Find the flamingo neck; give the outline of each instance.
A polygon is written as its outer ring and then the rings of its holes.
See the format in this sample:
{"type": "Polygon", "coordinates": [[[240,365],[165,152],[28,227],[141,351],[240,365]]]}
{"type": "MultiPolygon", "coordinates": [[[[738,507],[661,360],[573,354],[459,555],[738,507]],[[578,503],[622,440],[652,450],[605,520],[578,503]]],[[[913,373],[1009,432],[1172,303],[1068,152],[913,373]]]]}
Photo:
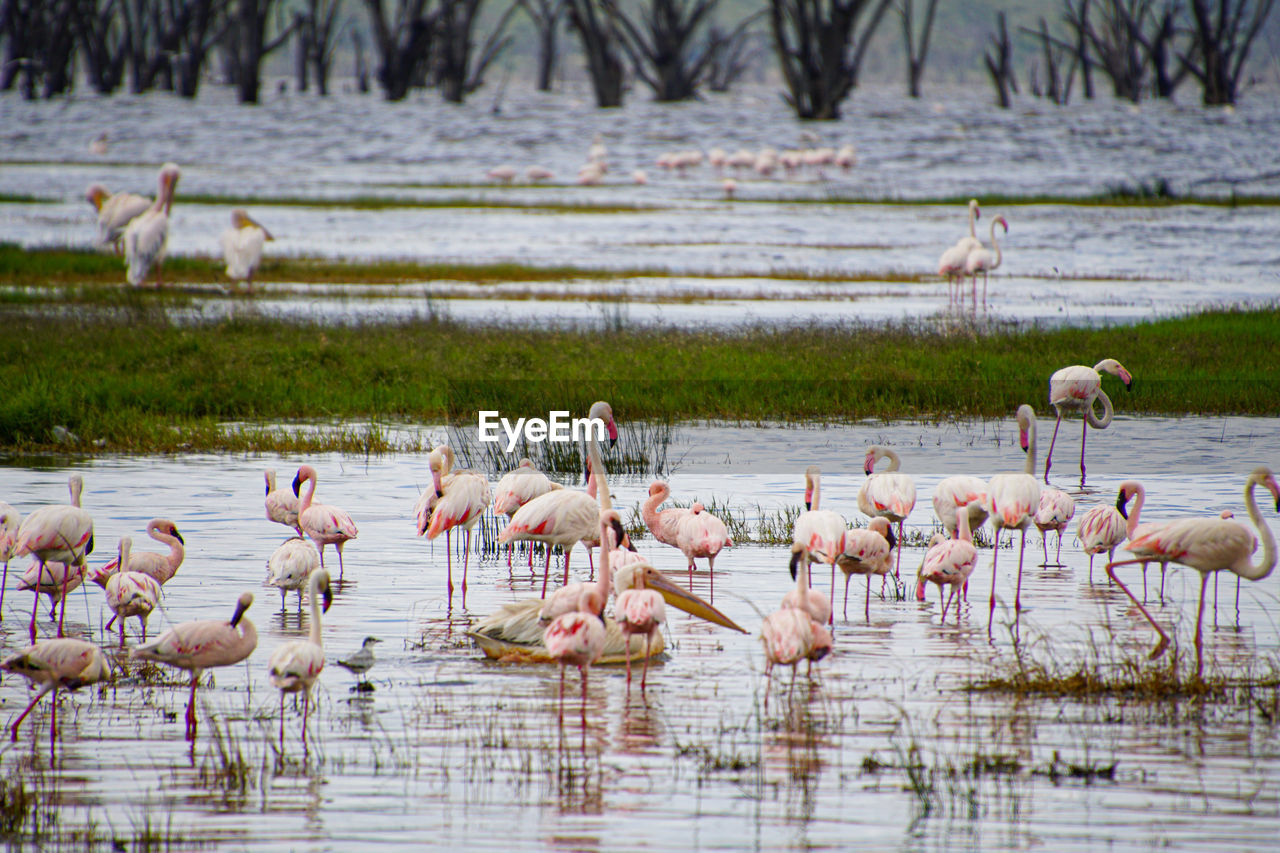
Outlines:
{"type": "Polygon", "coordinates": [[[311,507],[314,493],[316,485],[315,480],[315,475],[309,473],[304,482],[304,492],[300,499],[299,510],[300,513],[311,507]]]}
{"type": "Polygon", "coordinates": [[[1027,429],[1028,437],[1028,447],[1025,455],[1024,472],[1025,473],[1034,477],[1035,473],[1036,459],[1036,420],[1033,418],[1029,420],[1027,429]]]}
{"type": "Polygon", "coordinates": [[[810,587],[810,562],[809,553],[806,549],[802,554],[802,558],[796,573],[796,584],[797,600],[801,602],[800,606],[804,606],[810,587]]]}
{"type": "Polygon", "coordinates": [[[972,543],[968,505],[965,504],[957,506],[957,539],[961,541],[972,543]]]}
{"type": "Polygon", "coordinates": [[[669,496],[669,489],[661,489],[657,493],[649,495],[642,505],[641,509],[642,517],[648,527],[652,530],[657,530],[661,523],[661,516],[657,509],[669,496]]]}
{"type": "Polygon", "coordinates": [[[814,475],[813,480],[812,497],[810,507],[811,511],[817,511],[820,506],[820,494],[821,488],[820,479],[820,475],[814,475]]]}
{"type": "Polygon", "coordinates": [[[969,233],[970,238],[976,240],[976,209],[974,205],[970,205],[968,217],[969,233]]]}
{"type": "Polygon", "coordinates": [[[320,591],[318,583],[310,583],[309,587],[311,614],[311,622],[309,636],[310,642],[318,646],[322,646],[321,622],[322,612],[320,601],[320,591]]]}
{"type": "Polygon", "coordinates": [[[1251,477],[1245,488],[1244,495],[1249,518],[1257,530],[1263,546],[1263,552],[1260,563],[1247,562],[1238,570],[1233,569],[1237,575],[1249,580],[1260,580],[1270,575],[1277,562],[1276,541],[1268,525],[1263,521],[1254,496],[1256,481],[1251,477]]]}
{"type": "Polygon", "coordinates": [[[607,521],[601,523],[600,536],[601,547],[600,562],[600,580],[596,587],[596,595],[587,594],[580,597],[580,608],[589,612],[597,612],[603,618],[602,613],[611,593],[612,577],[610,553],[615,544],[612,537],[612,529],[607,521]],[[599,598],[598,607],[593,609],[588,606],[588,599],[599,598]]]}
{"type": "Polygon", "coordinates": [[[73,478],[69,484],[69,488],[71,505],[77,508],[81,508],[81,498],[83,486],[82,481],[77,478],[73,478]]]}
{"type": "Polygon", "coordinates": [[[884,472],[891,472],[898,471],[900,466],[900,458],[896,451],[889,449],[884,449],[881,454],[890,461],[884,472]]]}
{"type": "Polygon", "coordinates": [[[990,236],[995,256],[994,263],[986,269],[989,271],[997,269],[1001,265],[1002,259],[1002,251],[999,245],[996,233],[996,229],[997,221],[993,220],[991,224],[990,232],[990,236]]]}
{"type": "Polygon", "coordinates": [[[1132,538],[1136,529],[1140,522],[1140,515],[1145,499],[1145,489],[1139,484],[1135,492],[1134,503],[1133,509],[1129,514],[1127,521],[1127,534],[1129,538],[1132,538]]]}
{"type": "Polygon", "coordinates": [[[598,443],[592,434],[592,430],[588,430],[588,444],[587,448],[590,472],[589,484],[594,484],[602,510],[612,509],[611,497],[607,483],[607,475],[603,463],[598,443]]]}
{"type": "Polygon", "coordinates": [[[264,472],[264,477],[266,485],[266,494],[268,495],[277,488],[275,484],[276,479],[274,470],[269,469],[264,472]]]}
{"type": "Polygon", "coordinates": [[[1113,406],[1107,394],[1099,388],[1097,395],[1090,403],[1085,412],[1086,417],[1090,426],[1096,429],[1102,429],[1110,425],[1113,419],[1113,406]],[[1103,408],[1102,416],[1098,417],[1094,412],[1094,405],[1096,401],[1101,401],[1103,408]]]}

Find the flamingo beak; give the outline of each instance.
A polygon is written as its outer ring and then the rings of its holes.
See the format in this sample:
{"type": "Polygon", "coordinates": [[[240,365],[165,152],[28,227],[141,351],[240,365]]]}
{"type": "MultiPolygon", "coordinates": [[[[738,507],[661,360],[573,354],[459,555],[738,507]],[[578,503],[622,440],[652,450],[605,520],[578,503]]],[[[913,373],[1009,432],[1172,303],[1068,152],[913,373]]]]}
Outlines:
{"type": "Polygon", "coordinates": [[[864,461],[864,473],[868,476],[873,475],[875,460],[874,454],[868,453],[864,461]]]}
{"type": "Polygon", "coordinates": [[[248,607],[248,605],[238,601],[232,618],[229,623],[231,627],[236,627],[246,611],[248,607]]]}
{"type": "Polygon", "coordinates": [[[617,543],[616,547],[622,543],[626,542],[628,550],[635,551],[635,548],[631,546],[627,534],[620,521],[616,519],[610,519],[610,525],[614,533],[615,541],[617,543]]]}
{"type": "Polygon", "coordinates": [[[894,535],[893,531],[892,526],[890,526],[888,535],[886,538],[888,542],[891,551],[892,550],[897,547],[898,543],[897,537],[894,535]]]}
{"type": "Polygon", "coordinates": [[[333,597],[330,585],[326,583],[322,592],[322,612],[328,613],[327,612],[332,603],[333,597]]]}
{"type": "Polygon", "coordinates": [[[176,538],[181,544],[185,545],[185,540],[179,532],[176,527],[172,527],[170,533],[170,534],[176,538]]]}
{"type": "Polygon", "coordinates": [[[296,475],[292,482],[292,489],[295,495],[296,496],[300,496],[300,491],[301,479],[300,475],[296,475]]]}
{"type": "Polygon", "coordinates": [[[1027,430],[1020,430],[1019,441],[1021,448],[1024,452],[1028,452],[1029,448],[1029,440],[1027,430]]]}
{"type": "Polygon", "coordinates": [[[671,582],[660,572],[655,570],[651,573],[646,573],[644,582],[646,587],[655,589],[660,593],[667,604],[703,620],[744,634],[748,632],[713,606],[696,595],[671,582]]]}
{"type": "Polygon", "coordinates": [[[618,438],[618,430],[615,421],[611,419],[607,424],[607,431],[610,443],[610,449],[616,446],[618,438]]]}
{"type": "Polygon", "coordinates": [[[926,597],[925,593],[926,583],[925,579],[922,577],[918,579],[916,591],[916,600],[921,602],[926,601],[926,597]]]}
{"type": "Polygon", "coordinates": [[[1129,496],[1126,493],[1124,489],[1120,489],[1116,503],[1116,508],[1123,518],[1127,519],[1127,501],[1129,496]]]}
{"type": "Polygon", "coordinates": [[[799,562],[804,559],[805,553],[802,548],[799,548],[791,553],[792,554],[789,566],[791,576],[794,581],[797,578],[799,562]]]}
{"type": "Polygon", "coordinates": [[[1133,377],[1128,371],[1121,368],[1120,377],[1127,390],[1132,390],[1133,377]]]}

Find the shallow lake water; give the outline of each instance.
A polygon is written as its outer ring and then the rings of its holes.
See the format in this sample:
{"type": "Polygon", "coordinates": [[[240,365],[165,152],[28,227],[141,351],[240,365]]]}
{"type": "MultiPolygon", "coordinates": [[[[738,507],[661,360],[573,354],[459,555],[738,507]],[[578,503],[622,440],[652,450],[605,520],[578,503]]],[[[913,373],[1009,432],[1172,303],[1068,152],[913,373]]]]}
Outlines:
{"type": "MultiPolygon", "coordinates": [[[[504,603],[535,595],[542,579],[496,555],[472,555],[466,608],[444,596],[445,545],[416,538],[411,508],[428,479],[425,456],[291,458],[190,455],[181,457],[105,457],[69,466],[56,460],[10,460],[0,471],[0,495],[23,511],[64,499],[67,474],[81,472],[98,544],[91,566],[107,562],[121,534],[148,550],[142,531],[151,516],[172,518],[187,540],[187,558],[150,625],[154,634],[174,620],[228,616],[239,592],[252,589],[260,645],[246,664],[216,671],[199,692],[200,734],[193,748],[182,739],[186,688],[130,680],[61,698],[61,735],[50,765],[47,701],[0,754],[0,776],[22,775],[56,817],[33,847],[106,845],[151,832],[183,848],[341,850],[352,846],[575,850],[884,848],[1093,850],[1100,847],[1250,850],[1272,847],[1280,819],[1280,741],[1272,699],[1240,704],[1024,699],[964,689],[974,680],[1006,667],[1015,652],[1012,601],[1017,547],[1001,549],[995,630],[987,632],[992,551],[983,548],[968,603],[942,626],[935,591],[928,604],[872,597],[870,622],[863,619],[860,579],[853,581],[848,621],[838,597],[834,652],[806,678],[775,671],[767,709],[759,624],[791,587],[787,547],[744,544],[724,552],[715,566],[714,602],[752,633],[714,629],[672,610],[668,658],[650,670],[648,692],[627,691],[621,667],[595,667],[583,702],[571,671],[560,722],[556,668],[488,662],[463,634],[469,622],[504,603]],[[279,699],[266,678],[266,659],[281,642],[306,634],[310,619],[263,584],[265,561],[286,531],[262,517],[262,468],[274,466],[285,480],[302,460],[319,468],[318,497],[347,509],[360,527],[323,634],[329,664],[317,684],[305,753],[298,710],[288,705],[283,751],[275,743],[279,699]],[[352,694],[353,677],[333,663],[368,635],[381,637],[372,694],[352,694]]],[[[800,505],[805,465],[823,466],[823,505],[863,524],[855,502],[866,446],[881,442],[898,450],[919,494],[907,531],[927,535],[933,523],[929,497],[941,476],[1021,469],[1012,421],[939,425],[904,423],[826,427],[678,427],[662,459],[676,498],[715,500],[746,516],[800,505]]],[[[1077,496],[1077,520],[1090,506],[1113,502],[1120,481],[1137,477],[1147,488],[1146,520],[1243,511],[1243,477],[1280,447],[1280,422],[1273,419],[1124,417],[1089,438],[1087,490],[1078,488],[1078,421],[1059,436],[1053,481],[1077,496]]],[[[1062,548],[1062,567],[1041,568],[1040,536],[1029,533],[1016,649],[1034,657],[1140,660],[1155,636],[1130,603],[1079,550],[1072,525],[1062,548]]],[[[1229,575],[1206,622],[1207,668],[1235,672],[1277,660],[1276,577],[1243,584],[1238,611],[1229,575]]],[[[1176,629],[1178,655],[1189,655],[1198,574],[1172,570],[1160,605],[1154,569],[1147,600],[1162,625],[1176,629]]],[[[109,613],[98,588],[72,595],[67,630],[97,639],[109,613]]],[[[5,653],[25,643],[30,597],[9,586],[0,643],[5,653]]],[[[611,477],[615,503],[627,512],[647,494],[649,474],[611,477]]],[[[638,549],[675,578],[687,579],[680,552],[644,537],[638,549]]],[[[19,678],[0,683],[0,709],[13,716],[30,696],[19,678]]],[[[914,576],[924,550],[915,545],[902,556],[903,579],[914,576]]],[[[711,577],[700,564],[693,589],[712,596],[711,577]]],[[[1040,465],[1053,422],[1040,420],[1040,465]]],[[[586,565],[581,548],[572,558],[575,578],[586,565]]],[[[815,587],[826,590],[830,578],[815,570],[815,587]]],[[[1265,524],[1280,526],[1264,499],[1265,524]]]]}

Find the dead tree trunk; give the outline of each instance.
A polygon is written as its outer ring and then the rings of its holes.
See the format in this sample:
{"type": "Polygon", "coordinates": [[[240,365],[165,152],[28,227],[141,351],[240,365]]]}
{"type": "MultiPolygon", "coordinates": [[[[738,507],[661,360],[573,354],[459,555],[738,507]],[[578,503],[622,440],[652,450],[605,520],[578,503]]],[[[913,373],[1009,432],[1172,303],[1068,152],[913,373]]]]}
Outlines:
{"type": "Polygon", "coordinates": [[[654,92],[657,102],[672,102],[693,98],[707,73],[716,45],[707,38],[697,39],[698,32],[720,0],[650,0],[641,17],[628,15],[615,0],[602,0],[606,10],[617,25],[623,47],[631,59],[635,72],[654,92]]]}
{"type": "Polygon", "coordinates": [[[708,41],[711,46],[707,77],[708,88],[714,92],[727,92],[732,84],[757,62],[763,50],[760,32],[749,28],[764,12],[760,11],[743,20],[732,32],[726,34],[713,24],[708,32],[708,41]]]}
{"type": "Polygon", "coordinates": [[[1243,69],[1254,41],[1272,10],[1275,0],[1218,0],[1217,4],[1205,0],[1189,0],[1192,44],[1190,52],[1181,57],[1189,71],[1202,85],[1202,104],[1209,106],[1234,104],[1238,96],[1243,69]]]}
{"type": "Polygon", "coordinates": [[[918,46],[913,19],[914,0],[901,0],[897,10],[901,19],[907,65],[908,91],[910,97],[919,98],[921,94],[921,83],[929,49],[931,35],[938,0],[928,0],[923,24],[920,30],[918,46]]]}
{"type": "Polygon", "coordinates": [[[623,100],[624,68],[619,52],[620,38],[606,12],[597,9],[597,0],[569,0],[568,19],[571,27],[578,33],[595,93],[597,106],[603,108],[622,106],[623,100]]]}
{"type": "Polygon", "coordinates": [[[76,3],[74,15],[74,27],[84,60],[86,74],[92,87],[100,94],[110,94],[118,88],[123,78],[127,46],[117,0],[80,0],[76,3]]]}
{"type": "Polygon", "coordinates": [[[832,0],[825,4],[820,0],[770,0],[770,17],[775,50],[788,91],[786,98],[801,119],[838,119],[840,106],[856,83],[862,60],[869,42],[888,7],[890,0],[832,0]]]}
{"type": "Polygon", "coordinates": [[[382,0],[365,0],[380,60],[376,75],[383,88],[386,99],[390,101],[402,100],[430,58],[435,15],[424,13],[427,0],[398,0],[394,17],[388,17],[382,0]]]}
{"type": "Polygon", "coordinates": [[[294,32],[294,22],[285,27],[278,16],[274,19],[276,34],[274,38],[267,36],[273,9],[277,9],[278,0],[237,0],[235,37],[230,46],[235,53],[238,78],[236,82],[239,103],[255,104],[259,102],[261,82],[261,65],[267,56],[282,46],[294,32]]]}
{"type": "MultiPolygon", "coordinates": [[[[311,46],[310,59],[313,74],[319,94],[323,96],[329,95],[328,82],[333,56],[343,28],[338,24],[337,16],[342,0],[308,0],[308,11],[307,16],[310,23],[311,46]]],[[[367,86],[361,91],[367,91],[367,86]]]]}
{"type": "Polygon", "coordinates": [[[367,65],[364,54],[364,42],[358,29],[351,32],[353,44],[353,74],[356,80],[357,90],[363,94],[370,91],[367,65]]]}
{"type": "Polygon", "coordinates": [[[985,52],[984,61],[997,93],[997,102],[1000,108],[1008,109],[1011,105],[1010,91],[1017,93],[1017,86],[1012,67],[1012,51],[1004,12],[998,12],[997,17],[997,33],[989,36],[991,45],[985,52]]]}
{"type": "Polygon", "coordinates": [[[295,12],[293,29],[294,35],[294,67],[295,87],[298,92],[306,92],[309,88],[309,74],[311,66],[311,55],[314,49],[313,45],[314,33],[309,15],[299,12],[295,12]]]}
{"type": "Polygon", "coordinates": [[[1063,18],[1073,36],[1072,43],[1077,65],[1080,69],[1084,96],[1088,100],[1092,100],[1095,95],[1092,71],[1093,64],[1089,55],[1088,23],[1090,10],[1090,0],[1079,0],[1074,4],[1069,0],[1065,0],[1063,18]]]}
{"type": "Polygon", "coordinates": [[[565,16],[567,5],[566,0],[516,0],[519,7],[525,11],[537,32],[538,51],[537,56],[537,90],[548,92],[551,88],[558,57],[558,29],[565,16]]]}
{"type": "Polygon", "coordinates": [[[504,13],[486,39],[478,55],[473,55],[472,31],[478,16],[482,0],[441,0],[437,24],[440,49],[439,81],[443,98],[451,103],[462,103],[467,95],[482,85],[484,73],[488,67],[511,43],[511,39],[505,36],[505,31],[517,7],[514,3],[504,13]]]}

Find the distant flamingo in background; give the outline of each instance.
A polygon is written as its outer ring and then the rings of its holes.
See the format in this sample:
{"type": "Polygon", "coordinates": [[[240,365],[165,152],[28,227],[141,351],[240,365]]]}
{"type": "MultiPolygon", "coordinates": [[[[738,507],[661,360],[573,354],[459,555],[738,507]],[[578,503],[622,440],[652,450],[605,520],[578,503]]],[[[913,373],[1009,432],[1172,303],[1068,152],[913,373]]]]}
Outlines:
{"type": "Polygon", "coordinates": [[[648,497],[642,505],[642,518],[657,541],[676,547],[684,554],[688,562],[690,581],[695,567],[695,558],[704,558],[708,560],[709,571],[714,575],[714,560],[722,549],[733,545],[724,523],[717,517],[705,511],[704,504],[696,503],[690,508],[669,508],[660,512],[656,508],[670,497],[670,487],[666,482],[658,481],[650,484],[648,497]]]}
{"type": "Polygon", "coordinates": [[[598,516],[601,551],[600,581],[596,588],[579,599],[579,610],[559,616],[545,629],[543,640],[550,655],[560,663],[560,719],[563,720],[564,673],[567,665],[577,666],[581,672],[584,714],[589,666],[602,656],[606,642],[606,632],[602,613],[610,595],[611,575],[609,552],[613,549],[609,538],[611,525],[621,520],[616,511],[610,509],[600,511],[598,516]]]}
{"type": "Polygon", "coordinates": [[[120,539],[117,560],[118,570],[111,575],[105,584],[106,600],[114,615],[103,630],[110,631],[112,624],[119,620],[119,640],[121,649],[125,647],[125,622],[128,617],[136,616],[140,619],[142,643],[146,641],[147,619],[158,604],[161,594],[161,584],[150,575],[132,570],[131,554],[132,538],[127,536],[120,539]]]}
{"type": "Polygon", "coordinates": [[[854,574],[866,575],[866,597],[863,616],[869,621],[869,605],[871,576],[876,575],[885,578],[892,567],[894,550],[899,542],[894,536],[887,518],[881,516],[872,519],[868,527],[847,530],[844,536],[844,545],[835,563],[844,573],[846,580],[844,598],[844,617],[847,621],[847,601],[850,577],[854,574]]]}
{"type": "MultiPolygon", "coordinates": [[[[148,575],[162,585],[168,583],[177,572],[185,557],[185,541],[172,521],[158,518],[149,522],[146,531],[151,538],[169,546],[170,550],[167,554],[139,551],[131,551],[130,571],[138,572],[148,575]]],[[[118,559],[110,562],[94,571],[91,576],[92,581],[105,589],[111,576],[120,571],[118,559]]]]}
{"type": "Polygon", "coordinates": [[[131,653],[131,659],[154,661],[190,671],[192,675],[189,699],[186,712],[186,740],[195,740],[197,730],[197,719],[194,703],[196,691],[204,668],[230,666],[247,658],[257,646],[257,634],[254,624],[243,615],[253,602],[253,594],[244,591],[239,597],[231,620],[210,619],[185,622],[174,627],[149,644],[135,648],[131,653]]]}
{"type": "MultiPolygon", "coordinates": [[[[810,562],[830,563],[831,567],[831,588],[828,613],[832,613],[833,609],[836,561],[844,546],[844,538],[847,527],[844,517],[833,511],[820,509],[821,489],[821,474],[818,466],[812,465],[805,470],[805,494],[804,499],[806,510],[797,517],[793,526],[793,553],[796,546],[802,547],[810,562]]],[[[828,623],[833,625],[833,614],[828,623]]]]}
{"type": "Polygon", "coordinates": [[[960,239],[943,253],[939,261],[938,274],[947,278],[948,283],[949,301],[955,303],[957,290],[963,298],[963,289],[957,286],[962,280],[966,272],[965,266],[969,253],[974,250],[982,248],[982,244],[976,237],[976,221],[981,217],[977,199],[971,199],[968,204],[968,217],[969,235],[960,239]]]}
{"type": "Polygon", "coordinates": [[[130,285],[141,286],[154,266],[156,272],[156,287],[163,286],[161,269],[166,252],[169,232],[169,217],[175,189],[181,171],[175,163],[165,163],[159,171],[157,196],[151,206],[128,223],[123,236],[128,271],[127,280],[130,285]]]}
{"type": "MultiPolygon", "coordinates": [[[[533,499],[554,490],[564,488],[561,484],[553,482],[542,472],[538,470],[530,459],[522,458],[517,467],[503,476],[494,488],[493,511],[495,515],[507,515],[509,519],[521,507],[533,499]]],[[[508,567],[511,568],[511,557],[513,546],[508,543],[508,567]]],[[[528,556],[530,569],[532,569],[533,551],[530,547],[528,556]]]]}
{"type": "Polygon", "coordinates": [[[268,574],[267,583],[280,589],[282,613],[285,609],[287,591],[296,591],[298,596],[298,610],[300,614],[302,607],[303,591],[311,574],[320,568],[320,561],[318,552],[314,545],[299,537],[291,537],[276,548],[267,562],[268,574]]]}
{"type": "Polygon", "coordinates": [[[1062,566],[1060,555],[1063,532],[1067,527],[1075,512],[1075,503],[1073,498],[1065,492],[1055,488],[1047,487],[1041,489],[1039,504],[1033,520],[1042,535],[1042,544],[1044,551],[1044,567],[1049,565],[1047,550],[1047,535],[1049,531],[1056,531],[1058,535],[1057,550],[1055,558],[1055,566],[1062,566]]]}
{"type": "Polygon", "coordinates": [[[1015,594],[1015,611],[1021,611],[1020,590],[1027,528],[1031,525],[1040,500],[1040,485],[1033,475],[1036,450],[1036,420],[1034,410],[1026,403],[1017,409],[1016,420],[1019,430],[1019,442],[1026,456],[1024,471],[1020,473],[1007,473],[994,475],[987,483],[987,510],[996,534],[993,549],[993,574],[990,602],[989,633],[993,626],[995,603],[995,592],[1000,534],[1003,529],[1015,529],[1022,531],[1017,582],[1015,594]]]}
{"type": "Polygon", "coordinates": [[[340,581],[343,576],[343,546],[346,541],[358,537],[358,528],[346,512],[334,506],[313,502],[317,484],[317,472],[311,465],[303,465],[298,470],[292,484],[293,493],[299,496],[299,524],[308,537],[315,543],[320,553],[320,562],[322,568],[325,544],[334,544],[340,563],[340,581]],[[301,491],[303,485],[310,483],[305,495],[301,491]]]}
{"type": "Polygon", "coordinates": [[[3,574],[0,574],[0,611],[2,611],[10,559],[17,553],[17,534],[23,520],[21,514],[6,502],[0,500],[0,559],[3,563],[3,574]]]}
{"type": "Polygon", "coordinates": [[[957,507],[964,504],[969,517],[969,526],[971,531],[978,530],[987,519],[986,504],[986,482],[977,477],[969,475],[955,475],[942,479],[933,490],[932,501],[935,513],[950,538],[958,538],[957,507]]]}
{"type": "MultiPolygon", "coordinates": [[[[93,550],[93,519],[80,505],[84,479],[78,474],[72,474],[68,481],[71,501],[70,505],[51,505],[38,508],[23,520],[16,535],[15,555],[33,554],[37,561],[35,585],[26,587],[41,590],[55,598],[55,593],[40,586],[47,580],[59,583],[60,589],[55,600],[60,599],[64,602],[58,626],[58,635],[61,636],[65,617],[65,597],[67,592],[82,583],[86,570],[85,559],[93,550]],[[65,564],[59,577],[54,577],[46,568],[56,563],[65,564]]],[[[30,632],[31,643],[35,643],[35,610],[33,610],[30,632]]]]}
{"type": "Polygon", "coordinates": [[[1063,415],[1069,411],[1082,412],[1081,485],[1085,483],[1085,444],[1089,426],[1099,429],[1105,429],[1112,423],[1113,409],[1110,399],[1102,389],[1101,372],[1107,372],[1119,377],[1127,390],[1132,385],[1132,376],[1117,360],[1109,358],[1099,362],[1092,368],[1082,365],[1069,366],[1054,372],[1050,378],[1050,402],[1058,412],[1054,432],[1046,459],[1044,480],[1047,484],[1056,439],[1063,415]],[[1094,414],[1094,401],[1101,399],[1103,406],[1103,413],[1101,419],[1094,414]]]}
{"type": "Polygon", "coordinates": [[[1077,524],[1077,538],[1081,543],[1083,551],[1090,556],[1090,579],[1091,581],[1095,555],[1106,551],[1108,563],[1113,559],[1115,549],[1124,541],[1128,533],[1128,528],[1125,510],[1130,486],[1140,491],[1142,487],[1135,481],[1127,481],[1121,484],[1115,505],[1105,504],[1090,508],[1077,524]]]}
{"type": "Polygon", "coordinates": [[[304,534],[298,522],[299,498],[289,488],[277,487],[275,469],[266,469],[264,473],[265,487],[265,496],[264,503],[267,520],[295,529],[299,538],[304,534]]]}
{"type": "MultiPolygon", "coordinates": [[[[1125,550],[1159,554],[1167,561],[1189,566],[1202,573],[1195,639],[1197,665],[1196,677],[1201,679],[1203,670],[1202,627],[1206,585],[1211,574],[1226,570],[1246,579],[1257,581],[1270,575],[1277,562],[1276,541],[1268,525],[1263,521],[1254,497],[1255,486],[1261,485],[1271,493],[1276,511],[1280,513],[1280,488],[1271,470],[1265,467],[1257,467],[1246,480],[1244,494],[1250,520],[1258,532],[1258,536],[1241,524],[1218,516],[1168,522],[1132,540],[1125,550]],[[1252,563],[1250,558],[1257,550],[1259,535],[1262,541],[1263,553],[1260,563],[1252,563]]],[[[1148,557],[1139,557],[1107,563],[1106,571],[1128,596],[1160,636],[1160,640],[1149,656],[1152,660],[1164,653],[1170,641],[1169,637],[1127,587],[1116,576],[1114,570],[1118,566],[1144,562],[1148,557]]]]}
{"type": "MultiPolygon", "coordinates": [[[[976,567],[977,551],[973,544],[969,523],[969,513],[961,512],[957,514],[958,522],[957,538],[944,540],[931,545],[926,553],[918,578],[916,596],[919,601],[925,601],[925,583],[932,582],[939,586],[940,596],[942,586],[949,585],[952,589],[943,602],[941,618],[944,623],[949,606],[959,590],[966,586],[976,567]]],[[[960,602],[956,601],[957,625],[960,617],[960,602]]]]}
{"type": "Polygon", "coordinates": [[[990,237],[992,248],[980,247],[972,250],[966,258],[965,271],[973,280],[971,297],[975,306],[977,302],[977,292],[976,288],[977,274],[982,273],[984,282],[982,304],[987,305],[988,275],[1002,264],[1002,251],[998,243],[995,232],[997,224],[1002,226],[1006,234],[1009,226],[1003,216],[997,216],[992,219],[990,230],[990,237]]]}
{"type": "MultiPolygon", "coordinates": [[[[864,473],[868,476],[859,490],[857,498],[859,510],[869,517],[880,516],[897,523],[899,543],[903,538],[903,527],[905,519],[914,508],[916,497],[915,484],[909,476],[899,472],[900,458],[892,449],[880,446],[871,446],[867,451],[864,462],[864,473]],[[877,460],[888,457],[889,465],[883,472],[875,473],[874,468],[877,460]]],[[[896,577],[900,577],[901,550],[899,549],[894,569],[896,577]]]]}
{"type": "Polygon", "coordinates": [[[434,540],[443,532],[446,536],[447,576],[448,599],[451,603],[453,588],[451,566],[452,553],[451,532],[456,526],[464,531],[464,563],[461,587],[463,609],[466,605],[467,577],[472,530],[492,498],[485,475],[470,469],[453,470],[456,458],[451,446],[442,445],[431,451],[428,462],[432,477],[436,500],[427,519],[419,515],[419,535],[425,534],[428,540],[434,540]]]}
{"type": "Polygon", "coordinates": [[[321,569],[309,575],[308,592],[310,600],[311,618],[308,638],[289,641],[277,647],[270,657],[268,664],[269,679],[281,692],[279,739],[283,746],[285,695],[303,691],[302,741],[306,752],[307,744],[306,736],[310,689],[323,670],[325,662],[321,626],[321,614],[329,609],[333,600],[329,572],[321,569]]]}
{"type": "MultiPolygon", "coordinates": [[[[0,662],[0,670],[21,675],[33,683],[42,685],[41,690],[11,725],[11,740],[17,742],[20,724],[45,695],[60,688],[74,690],[107,679],[110,675],[110,668],[104,655],[96,645],[76,639],[52,639],[33,644],[11,655],[0,662]]],[[[52,750],[57,734],[56,714],[57,708],[57,697],[55,693],[50,722],[50,745],[52,750]]]]}

